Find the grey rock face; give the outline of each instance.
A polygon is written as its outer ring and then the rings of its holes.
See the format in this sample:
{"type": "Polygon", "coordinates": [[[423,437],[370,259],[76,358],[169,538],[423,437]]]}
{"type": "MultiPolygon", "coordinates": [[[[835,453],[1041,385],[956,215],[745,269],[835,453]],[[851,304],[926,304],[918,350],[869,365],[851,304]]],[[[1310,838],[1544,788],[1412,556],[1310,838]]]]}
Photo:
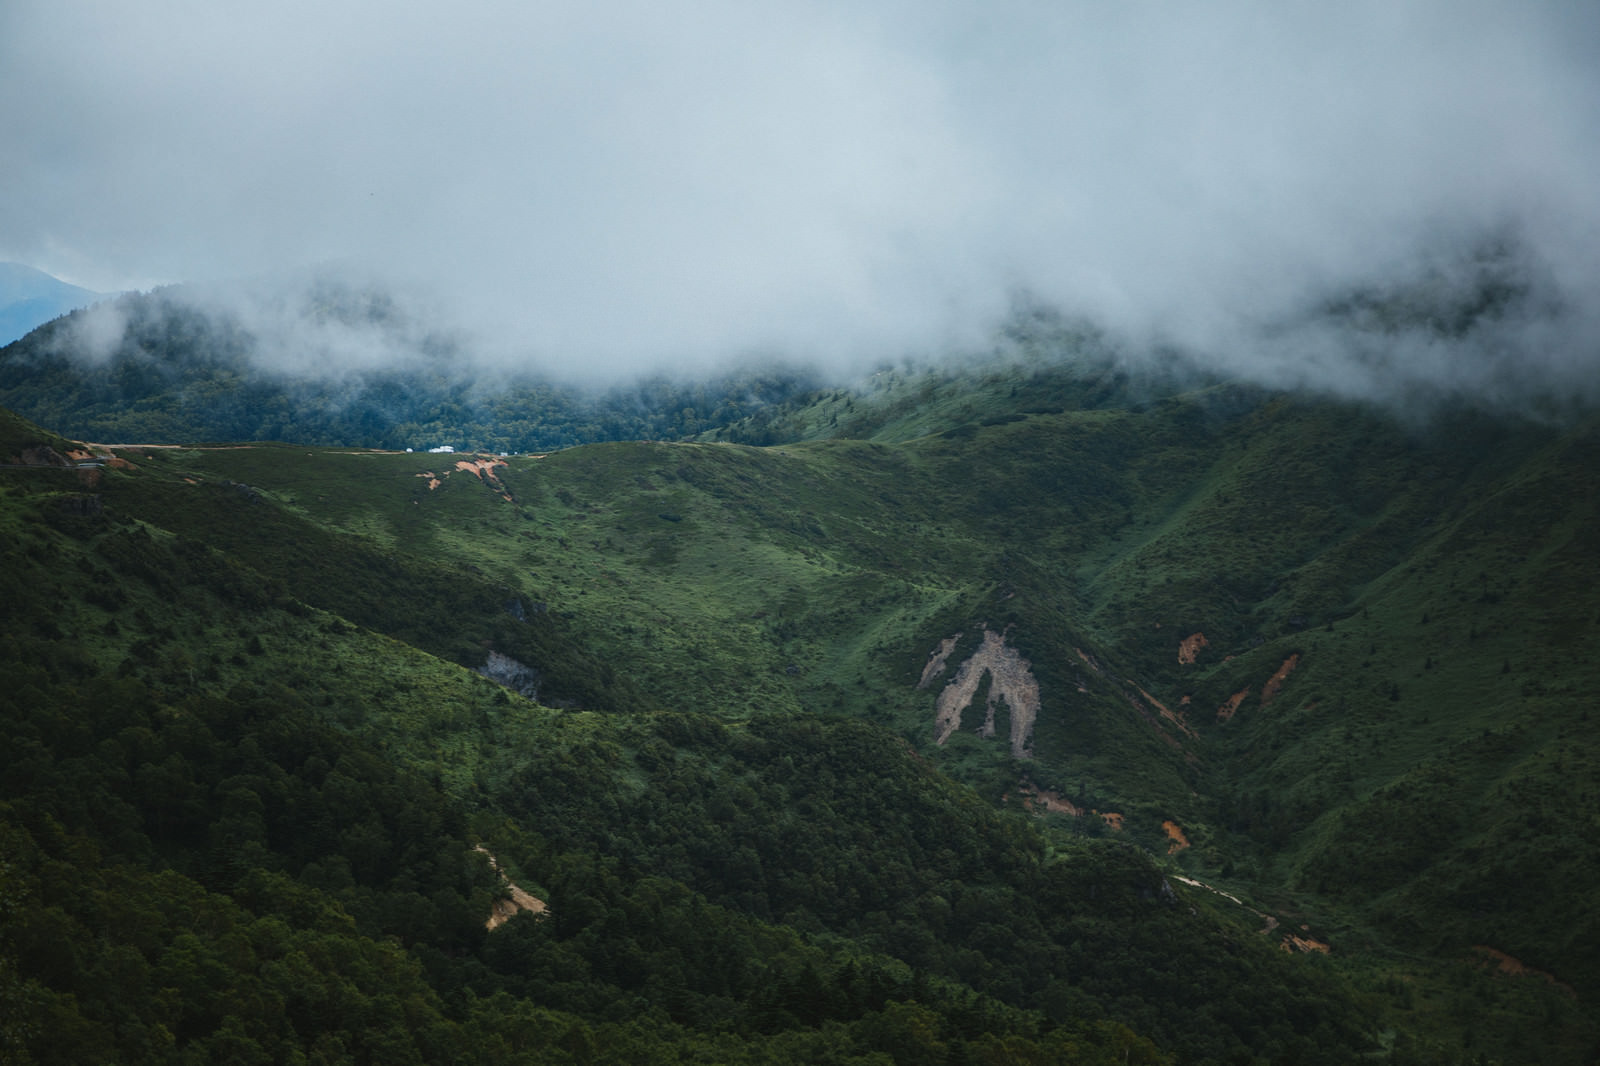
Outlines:
{"type": "Polygon", "coordinates": [[[536,699],[541,678],[539,671],[499,652],[490,651],[484,665],[477,668],[477,672],[489,679],[508,688],[529,699],[536,699]]]}

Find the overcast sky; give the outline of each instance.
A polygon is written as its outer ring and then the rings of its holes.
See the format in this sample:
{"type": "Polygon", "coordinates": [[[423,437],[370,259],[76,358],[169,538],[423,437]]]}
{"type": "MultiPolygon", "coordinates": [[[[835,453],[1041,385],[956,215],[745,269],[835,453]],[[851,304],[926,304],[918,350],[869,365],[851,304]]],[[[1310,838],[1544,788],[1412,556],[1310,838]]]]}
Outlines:
{"type": "MultiPolygon", "coordinates": [[[[596,370],[753,352],[844,361],[977,343],[1017,289],[1095,317],[1134,341],[1167,340],[1284,380],[1339,357],[1258,337],[1328,291],[1414,274],[1420,261],[1494,233],[1514,233],[1556,299],[1592,323],[1600,260],[1600,5],[1588,2],[1070,2],[605,2],[290,0],[244,4],[173,0],[0,0],[0,253],[98,291],[344,265],[417,285],[499,356],[596,370]]],[[[1592,334],[1567,329],[1540,363],[1600,373],[1592,334]]]]}

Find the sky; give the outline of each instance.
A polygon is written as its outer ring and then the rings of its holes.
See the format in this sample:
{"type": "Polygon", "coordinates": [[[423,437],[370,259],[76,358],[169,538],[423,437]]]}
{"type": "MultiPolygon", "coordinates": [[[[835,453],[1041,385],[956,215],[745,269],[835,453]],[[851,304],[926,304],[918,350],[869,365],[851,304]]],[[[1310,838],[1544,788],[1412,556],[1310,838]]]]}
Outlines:
{"type": "Polygon", "coordinates": [[[1452,377],[1484,390],[1582,387],[1600,377],[1600,5],[1513,0],[1146,3],[1099,0],[656,2],[297,0],[237,5],[184,0],[2,0],[0,21],[0,260],[19,260],[96,291],[340,271],[389,283],[465,334],[482,358],[589,377],[774,355],[838,366],[982,347],[1019,292],[1103,325],[1135,352],[1180,348],[1207,364],[1273,384],[1305,383],[1357,393],[1452,377]],[[1308,324],[1310,309],[1349,291],[1461,276],[1461,258],[1495,241],[1538,298],[1466,353],[1419,336],[1381,339],[1308,324]]]}

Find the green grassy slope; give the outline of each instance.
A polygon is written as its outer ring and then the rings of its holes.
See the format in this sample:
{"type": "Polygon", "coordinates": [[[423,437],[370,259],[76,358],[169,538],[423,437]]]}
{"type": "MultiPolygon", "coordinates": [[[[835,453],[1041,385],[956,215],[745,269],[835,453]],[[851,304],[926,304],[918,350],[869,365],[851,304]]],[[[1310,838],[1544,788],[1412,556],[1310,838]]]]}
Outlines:
{"type": "MultiPolygon", "coordinates": [[[[499,650],[544,671],[550,700],[601,711],[709,713],[739,732],[817,715],[860,719],[1004,807],[1044,790],[1081,811],[1038,816],[1051,848],[1090,836],[1139,844],[1180,874],[1226,889],[1284,923],[1262,945],[1295,935],[1331,943],[1334,961],[1371,986],[1368,1016],[1448,1049],[1508,1047],[1534,1016],[1544,1054],[1559,1062],[1594,1038],[1579,1019],[1597,992],[1594,861],[1583,840],[1600,812],[1591,782],[1595,749],[1585,722],[1600,679],[1583,649],[1595,630],[1597,425],[1533,426],[1456,413],[1409,425],[1354,406],[1258,395],[1223,385],[1162,390],[1117,376],[1022,366],[961,378],[896,379],[877,396],[832,393],[754,429],[790,444],[613,443],[459,469],[487,458],[280,447],[124,451],[138,470],[108,472],[97,492],[111,511],[178,534],[271,581],[275,594],[393,637],[462,669],[499,650]],[[1007,743],[1017,690],[997,707],[995,737],[978,735],[991,673],[945,744],[935,742],[935,703],[959,664],[985,646],[985,631],[1025,658],[1040,701],[1024,759],[1007,743]],[[1493,977],[1493,950],[1557,981],[1493,977]],[[925,688],[917,681],[947,640],[947,667],[925,688]]],[[[711,795],[740,774],[712,739],[655,751],[647,728],[568,714],[510,720],[489,710],[440,710],[406,724],[346,709],[336,720],[390,746],[457,795],[499,795],[521,778],[506,738],[584,723],[589,774],[566,778],[610,827],[607,845],[759,916],[871,940],[865,918],[824,918],[822,897],[789,894],[799,873],[715,872],[673,853],[655,797],[675,766],[711,795]]],[[[717,810],[782,810],[795,786],[766,768],[717,810]]],[[[368,671],[371,700],[438,692],[398,669],[368,671]]],[[[1190,897],[1257,929],[1259,916],[1197,888],[1190,897]]],[[[902,957],[923,949],[911,931],[873,943],[902,957]]],[[[520,816],[583,821],[583,812],[533,805],[520,816]]],[[[952,956],[941,971],[975,982],[952,956]]]]}
{"type": "MultiPolygon", "coordinates": [[[[0,1049],[17,1062],[218,1060],[289,1061],[943,1061],[1001,1056],[1026,1061],[1219,1061],[1267,1051],[1332,1062],[1372,1043],[1377,1028],[1333,966],[1282,955],[1238,918],[1167,879],[1146,854],[1114,843],[1054,840],[1021,815],[995,810],[873,724],[780,709],[748,716],[632,711],[606,703],[620,688],[577,693],[606,712],[551,709],[520,699],[449,659],[459,640],[425,634],[430,623],[470,635],[474,647],[590,663],[560,632],[547,644],[518,645],[497,623],[565,625],[561,610],[510,612],[488,554],[449,552],[484,535],[473,519],[513,505],[464,470],[431,489],[396,457],[328,451],[135,449],[93,471],[41,465],[1,469],[0,717],[7,739],[0,807],[0,1049]],[[430,504],[453,509],[451,528],[354,535],[373,515],[354,501],[417,483],[430,504]],[[491,900],[506,893],[476,845],[551,904],[551,916],[483,928],[491,900]],[[295,489],[217,480],[213,467],[294,473],[295,489]],[[350,490],[321,526],[299,514],[350,490]],[[363,624],[323,606],[336,601],[375,613],[363,624]],[[386,580],[396,610],[367,591],[386,580]]],[[[8,419],[7,459],[52,440],[8,419]]]]}

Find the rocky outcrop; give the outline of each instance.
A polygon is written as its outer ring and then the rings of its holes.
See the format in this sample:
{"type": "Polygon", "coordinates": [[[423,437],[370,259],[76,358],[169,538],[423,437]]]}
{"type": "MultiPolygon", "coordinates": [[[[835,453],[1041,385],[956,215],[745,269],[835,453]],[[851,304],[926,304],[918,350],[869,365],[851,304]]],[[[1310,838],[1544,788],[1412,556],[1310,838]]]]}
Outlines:
{"type": "MultiPolygon", "coordinates": [[[[1032,758],[1031,739],[1040,704],[1039,688],[1028,661],[1005,642],[1005,635],[984,628],[982,645],[958,669],[955,675],[940,693],[936,704],[935,741],[942,746],[960,726],[962,714],[971,703],[985,673],[990,677],[984,724],[977,730],[982,737],[993,737],[996,732],[996,712],[998,703],[1003,699],[1010,713],[1010,748],[1014,758],[1032,758]]],[[[954,646],[953,639],[941,645],[941,649],[954,646]]],[[[925,671],[925,680],[932,677],[925,671]]]]}
{"type": "Polygon", "coordinates": [[[490,651],[484,665],[477,668],[477,673],[531,700],[536,699],[541,681],[541,673],[536,669],[498,652],[490,651]]]}
{"type": "Polygon", "coordinates": [[[72,494],[59,497],[56,502],[57,508],[61,513],[77,517],[99,517],[104,512],[103,499],[99,495],[85,494],[72,494]]]}
{"type": "Polygon", "coordinates": [[[64,468],[71,468],[74,464],[67,458],[48,445],[40,444],[22,449],[17,461],[17,465],[30,466],[44,466],[64,468]]]}
{"type": "Polygon", "coordinates": [[[219,483],[222,488],[229,491],[243,501],[253,504],[263,503],[263,496],[260,490],[247,484],[225,479],[219,483]]]}
{"type": "Polygon", "coordinates": [[[940,646],[930,653],[929,661],[925,665],[917,688],[921,689],[929,687],[933,681],[945,668],[947,659],[955,648],[961,634],[957,634],[940,642],[940,646]]]}

